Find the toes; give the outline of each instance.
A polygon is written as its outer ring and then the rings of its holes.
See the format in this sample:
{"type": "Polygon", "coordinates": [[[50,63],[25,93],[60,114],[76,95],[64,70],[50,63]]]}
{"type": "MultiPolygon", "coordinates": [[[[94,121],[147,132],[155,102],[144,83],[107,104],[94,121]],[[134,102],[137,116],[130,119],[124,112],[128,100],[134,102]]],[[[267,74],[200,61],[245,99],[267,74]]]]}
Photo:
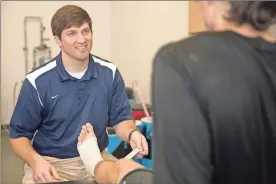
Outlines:
{"type": "Polygon", "coordinates": [[[85,135],[82,131],[80,135],[81,142],[83,142],[85,138],[85,135]]]}
{"type": "Polygon", "coordinates": [[[78,141],[77,146],[80,146],[82,142],[81,135],[78,137],[78,141]]]}
{"type": "Polygon", "coordinates": [[[77,146],[78,146],[83,143],[84,137],[82,133],[80,133],[80,135],[78,137],[78,141],[77,146]]]}
{"type": "Polygon", "coordinates": [[[96,137],[94,133],[92,125],[90,123],[86,123],[86,124],[82,126],[82,129],[79,135],[78,140],[77,146],[79,146],[84,142],[86,138],[91,137],[96,137]]]}
{"type": "Polygon", "coordinates": [[[95,137],[94,130],[93,131],[93,126],[89,123],[88,123],[84,126],[86,126],[87,132],[90,136],[95,137]]]}
{"type": "Polygon", "coordinates": [[[77,146],[78,146],[83,143],[87,136],[92,136],[92,137],[94,136],[95,137],[92,125],[90,123],[86,123],[88,124],[82,126],[82,129],[79,135],[78,140],[77,146]]]}
{"type": "Polygon", "coordinates": [[[87,129],[85,125],[83,125],[82,128],[81,133],[84,137],[85,138],[87,133],[87,129]]]}

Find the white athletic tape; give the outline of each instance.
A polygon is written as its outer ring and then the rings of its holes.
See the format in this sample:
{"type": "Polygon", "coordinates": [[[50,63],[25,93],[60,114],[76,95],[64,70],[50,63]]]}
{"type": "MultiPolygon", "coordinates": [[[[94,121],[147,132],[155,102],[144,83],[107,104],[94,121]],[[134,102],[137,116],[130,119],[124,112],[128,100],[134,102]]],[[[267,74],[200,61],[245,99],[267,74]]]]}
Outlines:
{"type": "Polygon", "coordinates": [[[94,171],[95,167],[99,162],[103,160],[103,159],[101,156],[101,155],[100,151],[98,147],[97,140],[95,137],[89,137],[88,135],[84,141],[78,148],[79,153],[82,161],[88,173],[94,177],[95,176],[94,171]]]}
{"type": "Polygon", "coordinates": [[[140,152],[140,149],[136,148],[126,156],[124,157],[127,159],[131,159],[135,156],[140,152]]]}

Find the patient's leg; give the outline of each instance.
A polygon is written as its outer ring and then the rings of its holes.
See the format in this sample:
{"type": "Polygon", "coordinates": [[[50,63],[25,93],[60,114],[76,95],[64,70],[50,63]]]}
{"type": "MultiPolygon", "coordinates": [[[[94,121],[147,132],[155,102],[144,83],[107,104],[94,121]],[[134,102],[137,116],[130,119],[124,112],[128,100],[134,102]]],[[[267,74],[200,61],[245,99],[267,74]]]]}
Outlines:
{"type": "Polygon", "coordinates": [[[95,166],[101,161],[103,160],[98,146],[97,139],[94,133],[92,125],[89,123],[87,123],[87,124],[83,126],[79,136],[78,139],[78,144],[77,146],[81,159],[82,160],[87,171],[90,175],[95,176],[94,173],[95,166]]]}
{"type": "Polygon", "coordinates": [[[119,183],[122,178],[128,173],[135,169],[144,167],[135,162],[130,159],[123,159],[116,161],[103,161],[100,151],[98,147],[97,140],[95,134],[94,135],[92,124],[88,123],[84,125],[80,134],[78,144],[78,149],[82,160],[88,172],[93,175],[96,179],[97,183],[102,184],[112,184],[119,183]]]}
{"type": "Polygon", "coordinates": [[[120,159],[120,160],[113,162],[115,161],[104,161],[99,163],[96,167],[95,171],[96,177],[96,181],[100,184],[119,184],[121,180],[125,175],[134,170],[140,168],[144,168],[143,166],[137,163],[130,159],[120,159]]]}

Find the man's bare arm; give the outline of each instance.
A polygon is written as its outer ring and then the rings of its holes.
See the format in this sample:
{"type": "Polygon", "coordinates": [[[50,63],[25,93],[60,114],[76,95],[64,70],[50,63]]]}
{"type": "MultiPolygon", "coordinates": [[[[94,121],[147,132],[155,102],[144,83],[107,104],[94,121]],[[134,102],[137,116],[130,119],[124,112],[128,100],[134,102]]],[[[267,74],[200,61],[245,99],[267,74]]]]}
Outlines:
{"type": "Polygon", "coordinates": [[[35,151],[29,139],[25,137],[11,139],[9,139],[14,152],[18,156],[23,160],[29,165],[30,165],[33,170],[33,179],[34,181],[39,183],[44,182],[42,183],[49,182],[56,182],[61,179],[60,178],[55,168],[49,163],[39,154],[35,151]]]}
{"type": "Polygon", "coordinates": [[[143,156],[148,155],[148,144],[145,137],[138,131],[134,131],[131,135],[131,139],[130,141],[128,140],[129,138],[130,133],[134,130],[137,129],[136,125],[133,120],[128,120],[120,123],[115,126],[115,131],[117,135],[120,139],[130,143],[132,149],[139,148],[141,151],[138,153],[137,158],[142,158],[143,156]]]}
{"type": "Polygon", "coordinates": [[[39,157],[41,157],[34,149],[32,145],[30,140],[28,138],[22,137],[21,138],[11,139],[10,140],[11,145],[13,150],[17,156],[18,156],[22,159],[28,164],[32,167],[34,166],[35,160],[39,157]]]}
{"type": "Polygon", "coordinates": [[[118,137],[122,140],[128,142],[128,138],[129,134],[132,130],[136,129],[136,125],[133,120],[128,120],[121,122],[118,124],[114,126],[115,131],[118,137]]]}

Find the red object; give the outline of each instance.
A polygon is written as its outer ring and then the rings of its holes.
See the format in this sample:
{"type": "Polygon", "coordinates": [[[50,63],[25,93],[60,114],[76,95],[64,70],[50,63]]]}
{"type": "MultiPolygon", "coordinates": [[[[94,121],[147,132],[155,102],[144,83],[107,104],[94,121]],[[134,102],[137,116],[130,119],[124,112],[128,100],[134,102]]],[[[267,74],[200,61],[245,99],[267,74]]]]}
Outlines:
{"type": "MultiPolygon", "coordinates": [[[[140,120],[144,117],[146,117],[146,114],[144,112],[141,104],[133,104],[131,105],[132,109],[132,115],[134,120],[140,120]]],[[[146,104],[146,107],[148,111],[150,116],[151,116],[151,106],[148,104],[146,104]]]]}
{"type": "MultiPolygon", "coordinates": [[[[144,117],[146,117],[146,115],[143,110],[133,110],[132,113],[133,119],[136,120],[140,120],[144,117]]],[[[149,115],[151,115],[151,112],[149,112],[149,115]]]]}

